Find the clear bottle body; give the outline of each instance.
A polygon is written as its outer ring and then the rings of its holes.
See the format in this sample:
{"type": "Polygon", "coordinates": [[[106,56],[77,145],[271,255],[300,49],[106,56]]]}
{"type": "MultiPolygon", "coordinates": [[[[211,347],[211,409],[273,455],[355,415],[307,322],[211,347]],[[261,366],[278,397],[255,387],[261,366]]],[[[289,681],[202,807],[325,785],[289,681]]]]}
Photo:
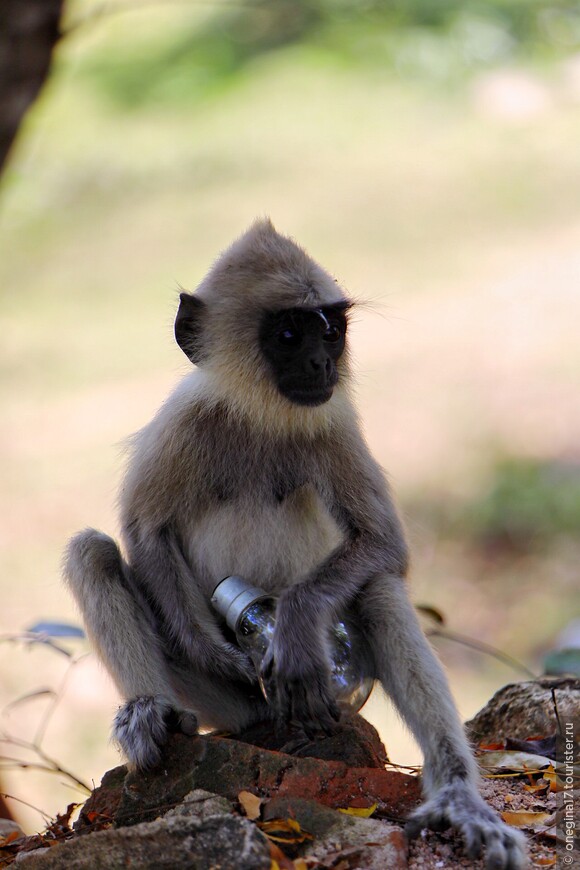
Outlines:
{"type": "MultiPolygon", "coordinates": [[[[248,654],[254,663],[262,691],[268,701],[268,696],[260,675],[263,658],[273,637],[276,623],[276,598],[255,587],[251,587],[239,578],[227,578],[216,587],[211,603],[222,614],[235,633],[238,646],[248,654]]],[[[354,712],[358,711],[367,700],[374,685],[374,663],[372,653],[366,641],[354,623],[346,617],[333,625],[328,637],[331,668],[331,681],[339,706],[354,712]]]]}
{"type": "Polygon", "coordinates": [[[268,697],[261,675],[261,667],[264,656],[273,637],[276,621],[276,598],[270,597],[261,599],[246,607],[239,619],[235,632],[237,642],[241,649],[249,655],[254,664],[262,692],[267,701],[268,697]]]}

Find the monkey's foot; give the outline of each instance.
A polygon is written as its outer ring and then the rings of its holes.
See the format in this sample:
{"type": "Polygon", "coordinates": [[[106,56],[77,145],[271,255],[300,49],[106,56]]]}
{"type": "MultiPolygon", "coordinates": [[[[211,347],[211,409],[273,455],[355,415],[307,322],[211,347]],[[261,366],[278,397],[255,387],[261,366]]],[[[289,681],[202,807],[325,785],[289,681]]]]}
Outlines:
{"type": "Polygon", "coordinates": [[[463,835],[469,859],[477,859],[481,854],[484,846],[486,851],[486,870],[521,870],[527,865],[525,837],[521,832],[508,826],[488,806],[472,786],[462,781],[450,783],[440,788],[434,796],[414,811],[406,825],[406,834],[411,839],[416,838],[425,827],[439,832],[449,827],[457,829],[463,835]]]}
{"type": "Polygon", "coordinates": [[[113,722],[113,736],[121,748],[131,766],[143,771],[155,767],[161,759],[161,752],[170,732],[180,731],[190,736],[197,732],[197,719],[191,711],[176,711],[167,700],[160,696],[144,696],[129,700],[118,712],[113,722]]]}

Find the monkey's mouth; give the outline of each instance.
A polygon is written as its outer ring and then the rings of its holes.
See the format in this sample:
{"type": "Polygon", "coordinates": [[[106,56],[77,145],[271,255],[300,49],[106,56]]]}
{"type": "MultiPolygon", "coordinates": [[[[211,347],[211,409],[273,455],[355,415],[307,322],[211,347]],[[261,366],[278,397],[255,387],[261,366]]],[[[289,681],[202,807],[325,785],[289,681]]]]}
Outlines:
{"type": "Polygon", "coordinates": [[[324,404],[332,397],[333,391],[333,386],[329,385],[325,386],[318,385],[310,387],[295,387],[287,386],[281,391],[289,400],[298,405],[314,407],[324,404]]]}

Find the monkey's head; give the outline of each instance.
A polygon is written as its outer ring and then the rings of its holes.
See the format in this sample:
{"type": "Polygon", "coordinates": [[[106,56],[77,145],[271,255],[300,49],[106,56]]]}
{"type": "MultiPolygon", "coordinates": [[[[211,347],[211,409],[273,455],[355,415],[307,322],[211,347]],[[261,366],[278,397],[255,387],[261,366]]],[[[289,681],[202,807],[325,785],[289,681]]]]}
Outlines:
{"type": "Polygon", "coordinates": [[[348,372],[346,346],[347,312],[352,305],[334,279],[317,264],[292,240],[277,233],[269,220],[257,222],[219,258],[194,294],[182,293],[175,325],[175,337],[184,354],[212,378],[212,386],[229,403],[262,417],[281,414],[286,418],[291,412],[319,409],[347,388],[348,372]]]}

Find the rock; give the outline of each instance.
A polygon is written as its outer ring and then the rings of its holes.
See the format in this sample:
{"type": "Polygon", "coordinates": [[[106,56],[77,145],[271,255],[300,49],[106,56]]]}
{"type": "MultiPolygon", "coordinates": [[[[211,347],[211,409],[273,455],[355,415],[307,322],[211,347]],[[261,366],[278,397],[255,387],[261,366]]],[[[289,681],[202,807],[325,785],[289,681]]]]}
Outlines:
{"type": "Polygon", "coordinates": [[[103,781],[104,795],[98,787],[84,806],[75,828],[77,832],[94,826],[95,820],[110,818],[118,827],[150,820],[179,804],[187,794],[197,789],[217,793],[231,801],[235,801],[240,791],[247,790],[266,798],[276,795],[312,799],[331,807],[347,807],[354,801],[367,806],[376,803],[382,814],[403,817],[418,804],[420,797],[419,783],[416,778],[403,773],[376,768],[353,768],[343,762],[306,758],[298,758],[220,737],[201,736],[194,739],[175,734],[166,746],[161,767],[148,773],[128,773],[123,766],[107,774],[103,781]]]}
{"type": "MultiPolygon", "coordinates": [[[[214,735],[189,737],[175,733],[166,745],[160,766],[146,774],[130,773],[124,765],[108,772],[82,809],[74,833],[61,824],[62,843],[52,828],[9,848],[9,854],[32,870],[81,870],[131,868],[186,870],[270,870],[274,863],[288,868],[297,856],[317,866],[375,870],[443,866],[445,860],[435,833],[414,847],[411,856],[400,823],[420,801],[419,779],[382,767],[384,749],[370,726],[361,725],[355,718],[331,738],[314,741],[298,740],[295,733],[272,735],[270,725],[259,725],[236,738],[214,735]],[[374,806],[372,818],[338,811],[374,806]],[[254,808],[248,795],[241,801],[242,790],[259,797],[254,808]],[[267,822],[275,822],[275,830],[267,829],[267,822]]],[[[490,741],[504,737],[520,738],[556,732],[552,688],[556,695],[561,724],[578,719],[579,681],[570,678],[544,679],[504,687],[469,724],[472,735],[490,741]]],[[[466,866],[459,833],[448,832],[448,853],[457,856],[452,866],[466,866]]]]}
{"type": "Polygon", "coordinates": [[[268,750],[279,751],[298,757],[312,757],[320,759],[341,761],[353,767],[364,767],[383,768],[388,761],[387,752],[375,728],[359,715],[354,715],[342,721],[336,732],[332,735],[311,740],[304,738],[297,740],[296,731],[291,729],[273,729],[271,722],[261,722],[234,736],[236,741],[252,744],[268,750]]]}
{"type": "Polygon", "coordinates": [[[242,817],[238,794],[248,790],[262,800],[263,820],[295,818],[310,836],[291,838],[283,847],[292,856],[301,854],[336,866],[399,870],[407,866],[407,845],[400,828],[376,817],[371,819],[338,812],[336,808],[369,807],[376,804],[376,814],[402,819],[420,802],[420,782],[410,775],[384,769],[386,753],[374,728],[357,716],[342,724],[338,734],[311,742],[291,731],[272,735],[272,724],[255,726],[236,739],[214,735],[189,737],[174,733],[165,747],[161,764],[150,773],[129,772],[124,765],[108,772],[80,812],[73,837],[57,845],[39,836],[37,840],[51,847],[21,854],[30,870],[88,870],[97,867],[173,868],[259,870],[272,867],[271,847],[258,824],[242,817]],[[256,742],[266,742],[270,748],[261,748],[256,742]],[[276,750],[283,748],[296,754],[276,750]]]}
{"type": "Polygon", "coordinates": [[[172,736],[165,749],[163,760],[159,768],[146,774],[128,773],[125,765],[109,771],[83,808],[74,829],[78,832],[92,830],[101,823],[112,820],[119,826],[151,820],[179,804],[186,795],[199,789],[212,793],[217,792],[228,801],[236,801],[240,791],[249,790],[262,797],[293,796],[312,799],[331,807],[346,807],[354,801],[367,806],[377,802],[383,814],[404,817],[420,800],[419,780],[406,774],[384,770],[386,752],[375,729],[358,715],[344,722],[336,735],[312,741],[296,741],[296,732],[289,731],[274,733],[271,723],[261,723],[246,731],[238,738],[209,735],[192,738],[177,734],[172,736]],[[291,745],[294,755],[273,751],[291,745]],[[266,749],[257,747],[258,742],[267,745],[266,749]]]}
{"type": "MultiPolygon", "coordinates": [[[[543,677],[536,680],[507,685],[497,692],[481,711],[472,719],[466,723],[466,728],[471,739],[476,743],[491,742],[508,737],[520,739],[524,739],[534,736],[546,736],[559,733],[558,716],[563,728],[566,722],[580,722],[580,679],[572,677],[543,677]]],[[[580,729],[576,728],[576,740],[580,735],[580,729]]]]}
{"type": "Polygon", "coordinates": [[[404,870],[407,866],[407,843],[400,828],[381,820],[353,816],[322,806],[315,801],[293,798],[274,798],[265,805],[263,811],[264,820],[294,818],[300,825],[301,829],[312,835],[313,840],[309,843],[307,851],[308,857],[317,859],[326,866],[340,865],[341,853],[344,853],[345,866],[364,868],[368,870],[404,870]]]}
{"type": "Polygon", "coordinates": [[[210,792],[200,789],[196,789],[186,795],[178,806],[170,810],[165,814],[165,818],[169,818],[177,816],[184,817],[196,816],[198,819],[203,820],[215,815],[228,815],[232,813],[233,809],[233,805],[231,801],[210,792]]]}
{"type": "Polygon", "coordinates": [[[82,809],[78,821],[74,824],[75,831],[86,832],[91,831],[97,826],[113,821],[121,798],[124,781],[127,774],[127,768],[124,764],[105,773],[98,788],[94,790],[82,809]]]}
{"type": "Polygon", "coordinates": [[[233,816],[212,816],[202,821],[195,817],[175,816],[118,830],[113,829],[97,832],[88,837],[79,837],[45,849],[27,853],[22,866],[29,870],[93,870],[100,868],[111,870],[124,870],[129,867],[149,870],[216,870],[270,870],[271,863],[269,842],[255,825],[245,819],[233,816]]]}
{"type": "Polygon", "coordinates": [[[26,835],[18,823],[10,819],[4,818],[0,818],[0,837],[6,837],[12,834],[16,834],[23,837],[26,835]]]}

